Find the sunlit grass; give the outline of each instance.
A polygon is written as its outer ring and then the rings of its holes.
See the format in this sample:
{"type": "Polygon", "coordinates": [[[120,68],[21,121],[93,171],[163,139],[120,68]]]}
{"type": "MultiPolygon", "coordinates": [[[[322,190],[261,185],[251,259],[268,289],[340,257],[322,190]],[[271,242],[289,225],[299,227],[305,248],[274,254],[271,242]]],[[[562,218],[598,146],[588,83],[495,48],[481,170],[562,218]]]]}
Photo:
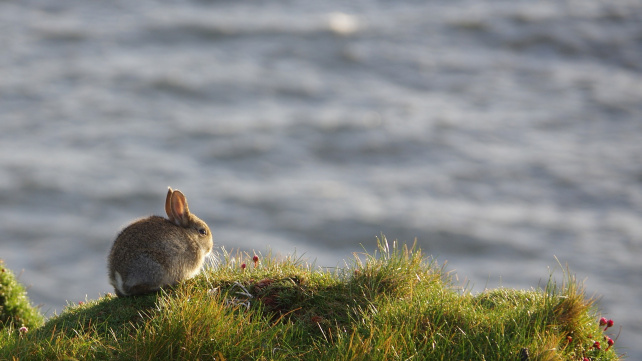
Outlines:
{"type": "Polygon", "coordinates": [[[0,329],[22,330],[26,330],[42,325],[44,318],[39,312],[37,308],[31,305],[27,297],[25,289],[18,281],[13,273],[5,266],[4,262],[0,258],[0,329]]]}
{"type": "Polygon", "coordinates": [[[592,344],[603,337],[593,300],[587,298],[581,285],[567,272],[561,286],[551,278],[545,288],[534,290],[496,289],[475,295],[457,288],[439,265],[415,248],[391,244],[383,238],[376,253],[358,255],[345,268],[328,270],[311,267],[295,257],[278,258],[271,256],[222,253],[218,265],[173,289],[142,297],[118,298],[110,295],[69,307],[41,327],[22,334],[14,330],[4,331],[0,337],[0,359],[22,359],[45,360],[69,357],[77,359],[152,360],[391,360],[581,360],[585,357],[595,360],[618,360],[615,348],[598,350],[592,344]]]}

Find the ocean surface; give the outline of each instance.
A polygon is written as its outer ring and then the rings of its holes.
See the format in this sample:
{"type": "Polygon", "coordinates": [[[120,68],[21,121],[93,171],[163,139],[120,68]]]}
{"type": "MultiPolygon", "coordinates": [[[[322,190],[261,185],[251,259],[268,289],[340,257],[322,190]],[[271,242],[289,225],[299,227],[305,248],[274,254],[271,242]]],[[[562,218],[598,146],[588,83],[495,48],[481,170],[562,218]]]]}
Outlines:
{"type": "Polygon", "coordinates": [[[450,0],[256,1],[83,1],[0,1],[0,256],[29,288],[29,297],[50,316],[72,303],[113,291],[106,280],[106,255],[118,231],[135,218],[162,213],[167,185],[184,191],[191,210],[211,226],[218,249],[296,254],[322,267],[340,267],[357,252],[375,251],[377,235],[413,244],[456,273],[459,284],[475,292],[498,287],[532,288],[545,285],[551,273],[561,284],[566,266],[597,297],[601,314],[616,321],[609,334],[632,361],[642,359],[642,156],[642,0],[454,1],[450,0]]]}

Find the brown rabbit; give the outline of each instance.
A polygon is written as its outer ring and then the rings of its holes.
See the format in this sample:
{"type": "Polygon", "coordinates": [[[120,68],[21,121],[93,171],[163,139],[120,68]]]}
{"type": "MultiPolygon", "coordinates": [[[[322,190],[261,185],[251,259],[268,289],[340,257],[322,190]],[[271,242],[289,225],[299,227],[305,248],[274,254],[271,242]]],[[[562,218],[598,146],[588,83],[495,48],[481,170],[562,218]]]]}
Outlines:
{"type": "Polygon", "coordinates": [[[183,280],[193,277],[201,270],[205,258],[211,251],[214,243],[208,225],[190,212],[185,196],[179,191],[168,188],[165,209],[169,220],[159,216],[153,216],[136,221],[121,231],[114,242],[108,258],[109,280],[118,296],[125,296],[145,294],[157,291],[163,286],[174,285],[183,280]]]}

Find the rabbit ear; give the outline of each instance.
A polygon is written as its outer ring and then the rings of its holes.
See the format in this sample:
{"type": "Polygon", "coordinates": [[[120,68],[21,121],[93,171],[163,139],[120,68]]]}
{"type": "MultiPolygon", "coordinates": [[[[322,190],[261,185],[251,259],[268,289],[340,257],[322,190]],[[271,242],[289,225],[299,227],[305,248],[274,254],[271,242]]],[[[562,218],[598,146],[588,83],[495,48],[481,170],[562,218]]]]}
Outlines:
{"type": "Polygon", "coordinates": [[[171,210],[171,198],[173,191],[170,186],[169,188],[168,186],[168,192],[166,197],[165,208],[166,213],[170,221],[174,222],[174,221],[171,210]]]}
{"type": "Polygon", "coordinates": [[[172,216],[170,216],[170,220],[176,224],[184,227],[188,226],[190,221],[188,205],[185,196],[179,191],[177,190],[172,192],[171,197],[170,205],[171,211],[172,216]]]}

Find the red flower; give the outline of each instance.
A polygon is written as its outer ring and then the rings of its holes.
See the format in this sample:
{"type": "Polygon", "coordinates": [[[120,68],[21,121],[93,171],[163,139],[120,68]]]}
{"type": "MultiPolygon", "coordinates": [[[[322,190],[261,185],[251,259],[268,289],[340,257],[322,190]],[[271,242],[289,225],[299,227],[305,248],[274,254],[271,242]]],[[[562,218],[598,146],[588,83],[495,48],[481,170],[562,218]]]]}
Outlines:
{"type": "Polygon", "coordinates": [[[254,255],[253,260],[255,267],[256,267],[259,260],[259,257],[256,255],[254,255]]]}
{"type": "Polygon", "coordinates": [[[595,341],[593,345],[593,349],[594,348],[598,350],[601,350],[601,346],[599,341],[595,341]]]}
{"type": "Polygon", "coordinates": [[[604,350],[607,351],[609,350],[612,345],[613,347],[614,341],[614,340],[609,337],[607,337],[607,342],[608,346],[607,349],[604,350]]]}
{"type": "Polygon", "coordinates": [[[567,336],[567,342],[570,343],[572,342],[572,338],[569,334],[569,336],[567,336]]]}
{"type": "Polygon", "coordinates": [[[241,265],[241,269],[244,270],[245,270],[246,266],[246,264],[244,263],[242,264],[241,265]]]}
{"type": "Polygon", "coordinates": [[[599,321],[599,325],[602,326],[606,325],[607,323],[607,319],[604,317],[602,317],[599,321]]]}

